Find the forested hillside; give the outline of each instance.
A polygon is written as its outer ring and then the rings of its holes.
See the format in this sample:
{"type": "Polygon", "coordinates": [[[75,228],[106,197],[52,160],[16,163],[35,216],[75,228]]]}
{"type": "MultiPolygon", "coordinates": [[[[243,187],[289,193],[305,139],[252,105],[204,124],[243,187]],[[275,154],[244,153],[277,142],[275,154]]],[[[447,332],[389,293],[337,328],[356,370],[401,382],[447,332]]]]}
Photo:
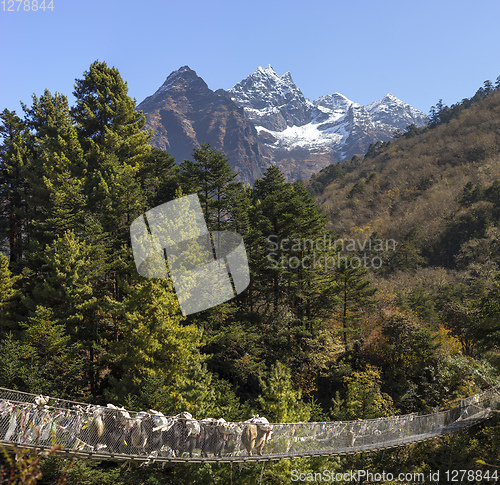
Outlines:
{"type": "Polygon", "coordinates": [[[313,178],[311,184],[312,193],[320,193],[318,201],[327,215],[333,229],[344,235],[354,228],[373,230],[385,237],[393,237],[400,241],[410,238],[417,249],[422,250],[430,265],[453,267],[461,247],[473,234],[464,227],[470,221],[470,230],[483,237],[487,227],[498,220],[500,172],[500,92],[486,82],[487,89],[481,88],[473,98],[448,108],[439,103],[431,109],[434,114],[428,128],[411,127],[394,142],[373,144],[364,159],[355,158],[342,165],[332,165],[313,178]]]}
{"type": "MultiPolygon", "coordinates": [[[[197,418],[214,417],[238,421],[258,413],[273,422],[352,420],[415,412],[430,412],[497,382],[500,335],[500,243],[500,92],[493,89],[446,121],[440,105],[428,129],[411,129],[389,144],[373,146],[367,157],[328,167],[308,184],[287,182],[278,168],[270,166],[253,187],[237,182],[225,155],[206,144],[194,150],[191,159],[182,161],[148,145],[151,138],[118,70],[96,61],[75,85],[73,107],[64,95],[46,91],[24,107],[22,116],[4,109],[1,115],[0,174],[0,386],[92,403],[122,405],[131,410],[157,409],[169,416],[187,410],[197,418]],[[131,222],[147,210],[169,200],[197,192],[210,230],[237,230],[244,238],[252,278],[246,291],[224,304],[183,318],[171,280],[141,278],[133,260],[129,231],[131,222]]],[[[371,454],[234,466],[168,464],[126,469],[117,464],[49,459],[43,461],[41,483],[55,483],[65,469],[70,484],[250,483],[290,483],[291,470],[309,471],[366,469],[396,473],[458,469],[494,470],[498,463],[500,443],[495,417],[488,424],[431,442],[371,454]]]]}

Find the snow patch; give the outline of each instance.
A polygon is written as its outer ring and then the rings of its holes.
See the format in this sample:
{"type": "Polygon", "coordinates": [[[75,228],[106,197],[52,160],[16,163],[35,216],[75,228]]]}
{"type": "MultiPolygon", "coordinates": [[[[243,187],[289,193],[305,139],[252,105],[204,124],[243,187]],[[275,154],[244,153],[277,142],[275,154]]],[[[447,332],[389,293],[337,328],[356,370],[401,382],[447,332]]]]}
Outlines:
{"type": "Polygon", "coordinates": [[[342,145],[348,135],[344,128],[340,125],[337,130],[321,130],[319,125],[315,123],[311,123],[301,126],[290,126],[282,131],[273,131],[261,126],[255,126],[259,135],[264,131],[270,134],[277,140],[268,146],[272,147],[291,150],[297,148],[304,148],[316,151],[328,151],[331,147],[342,145]]]}

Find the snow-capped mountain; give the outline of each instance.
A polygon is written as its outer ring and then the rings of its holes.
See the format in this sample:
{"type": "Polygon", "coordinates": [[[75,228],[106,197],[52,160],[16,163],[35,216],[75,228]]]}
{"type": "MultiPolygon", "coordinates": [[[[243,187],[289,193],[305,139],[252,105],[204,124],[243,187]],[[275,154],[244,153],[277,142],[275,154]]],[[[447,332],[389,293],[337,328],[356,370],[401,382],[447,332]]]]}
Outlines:
{"type": "Polygon", "coordinates": [[[376,124],[402,130],[410,125],[421,126],[425,125],[429,118],[423,113],[400,100],[391,94],[388,94],[381,99],[365,106],[366,111],[371,115],[376,124]]]}
{"type": "Polygon", "coordinates": [[[378,140],[386,141],[390,139],[396,129],[403,129],[412,124],[423,126],[428,119],[424,114],[390,94],[366,106],[362,106],[337,93],[320,97],[311,103],[293,82],[289,72],[279,77],[269,64],[265,69],[260,67],[252,74],[229,90],[228,93],[236,104],[244,109],[247,119],[254,124],[263,143],[281,157],[284,150],[304,149],[312,153],[332,154],[332,161],[339,161],[357,154],[363,154],[371,143],[378,140]]]}
{"type": "Polygon", "coordinates": [[[254,179],[261,176],[265,167],[274,164],[279,166],[290,181],[307,177],[332,163],[337,163],[356,155],[364,155],[372,142],[389,140],[397,129],[404,130],[410,123],[420,127],[428,121],[424,114],[390,94],[364,107],[338,93],[322,96],[312,102],[307,99],[293,81],[289,71],[280,77],[270,65],[261,67],[227,91],[222,90],[212,91],[196,73],[186,66],[170,74],[162,86],[137,107],[145,112],[147,126],[154,130],[153,145],[168,151],[179,161],[190,156],[192,148],[207,142],[226,153],[234,170],[239,171],[241,180],[252,183],[254,179]]]}
{"type": "Polygon", "coordinates": [[[300,126],[310,122],[310,114],[313,107],[312,103],[304,97],[301,91],[294,83],[289,72],[280,77],[275,72],[269,64],[266,68],[259,67],[255,72],[231,88],[228,92],[232,100],[239,106],[244,108],[246,117],[257,125],[276,131],[281,131],[290,126],[300,126]]]}
{"type": "Polygon", "coordinates": [[[334,121],[344,115],[350,107],[356,104],[338,92],[333,94],[319,97],[314,101],[315,111],[313,114],[313,118],[318,122],[322,122],[330,118],[334,121]]]}

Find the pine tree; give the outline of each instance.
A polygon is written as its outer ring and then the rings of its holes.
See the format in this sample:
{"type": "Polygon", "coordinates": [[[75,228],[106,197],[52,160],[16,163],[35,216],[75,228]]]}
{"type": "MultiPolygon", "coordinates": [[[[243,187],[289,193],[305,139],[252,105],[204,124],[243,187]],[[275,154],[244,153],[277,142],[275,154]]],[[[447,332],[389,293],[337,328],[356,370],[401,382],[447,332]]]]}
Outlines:
{"type": "Polygon", "coordinates": [[[180,164],[180,174],[185,192],[190,193],[197,192],[210,230],[221,230],[224,223],[230,216],[229,210],[230,202],[229,197],[231,184],[235,178],[237,174],[233,173],[230,167],[227,157],[220,151],[211,148],[211,144],[203,144],[202,146],[193,150],[192,160],[186,160],[180,164]]]}
{"type": "Polygon", "coordinates": [[[2,356],[0,360],[0,381],[4,387],[12,389],[18,389],[26,392],[30,391],[29,383],[30,375],[33,369],[30,369],[26,360],[27,350],[25,344],[10,332],[5,337],[0,340],[0,352],[2,356]]]}
{"type": "MultiPolygon", "coordinates": [[[[33,130],[33,157],[26,176],[30,187],[31,227],[30,238],[43,248],[46,243],[50,243],[55,236],[67,230],[74,230],[81,233],[84,222],[84,212],[86,201],[84,193],[85,183],[84,179],[87,172],[87,164],[71,118],[67,98],[57,93],[53,96],[47,89],[40,98],[33,96],[33,103],[30,108],[24,107],[28,126],[33,130]]],[[[32,244],[32,252],[36,249],[32,244]]]]}
{"type": "Polygon", "coordinates": [[[81,372],[82,368],[81,361],[77,357],[77,347],[70,344],[70,337],[66,333],[65,326],[58,323],[51,309],[43,306],[37,306],[35,313],[31,316],[23,326],[25,329],[23,339],[26,345],[26,358],[31,370],[29,379],[31,392],[41,393],[62,396],[73,396],[81,384],[81,372]]]}
{"type": "Polygon", "coordinates": [[[86,184],[89,210],[99,218],[105,231],[110,232],[115,240],[115,249],[119,250],[120,244],[128,244],[128,228],[132,220],[144,210],[146,204],[138,174],[143,172],[143,166],[152,149],[149,144],[152,134],[144,129],[145,117],[135,109],[135,101],[128,96],[128,88],[116,68],[110,68],[103,62],[95,61],[81,79],[76,81],[74,95],[77,101],[72,113],[80,143],[84,150],[88,169],[86,184]]]}
{"type": "Polygon", "coordinates": [[[109,250],[104,239],[98,240],[94,234],[86,234],[87,241],[80,238],[71,230],[55,238],[51,246],[47,246],[40,256],[40,267],[36,278],[32,277],[33,284],[27,288],[24,304],[34,313],[40,305],[50,308],[54,318],[59,324],[64,326],[66,334],[71,338],[71,343],[78,346],[85,366],[86,382],[92,395],[97,396],[102,382],[100,375],[106,364],[108,343],[117,337],[113,310],[116,302],[109,297],[105,284],[109,267],[108,256],[109,250]]]}
{"type": "MultiPolygon", "coordinates": [[[[274,312],[278,312],[283,296],[283,291],[285,287],[282,283],[287,270],[279,265],[269,261],[268,256],[269,243],[267,238],[272,237],[279,241],[285,239],[294,232],[294,218],[290,210],[289,203],[292,198],[292,186],[286,183],[285,179],[279,168],[272,166],[267,169],[262,179],[256,180],[253,195],[254,202],[250,213],[251,225],[252,229],[248,237],[252,274],[250,290],[253,299],[265,301],[267,308],[271,304],[274,312]]],[[[280,261],[282,255],[279,251],[275,256],[275,261],[280,261]]]]}
{"type": "Polygon", "coordinates": [[[294,192],[293,198],[290,202],[295,209],[295,232],[292,237],[293,238],[311,241],[303,244],[300,250],[291,252],[301,264],[297,268],[292,274],[290,288],[292,296],[292,304],[298,317],[303,320],[326,316],[324,311],[329,312],[334,307],[336,287],[335,281],[325,269],[325,265],[313,265],[314,260],[326,256],[326,249],[318,249],[318,241],[329,239],[326,230],[326,220],[301,182],[293,185],[294,192]]]}
{"type": "Polygon", "coordinates": [[[244,236],[248,234],[250,227],[249,212],[252,201],[252,190],[249,184],[244,185],[240,182],[232,183],[227,187],[227,195],[229,216],[227,222],[230,229],[244,236]]]}
{"type": "Polygon", "coordinates": [[[136,111],[135,100],[129,97],[127,85],[121,77],[117,69],[108,67],[104,62],[95,61],[85,73],[82,79],[76,80],[74,94],[77,102],[71,111],[79,141],[84,151],[84,155],[88,170],[85,177],[86,211],[96,237],[103,237],[109,250],[107,257],[107,272],[99,284],[99,291],[109,299],[118,302],[123,298],[123,286],[130,278],[134,267],[130,243],[130,223],[146,210],[149,201],[144,189],[150,176],[145,170],[145,166],[150,162],[151,148],[149,143],[152,133],[143,129],[146,119],[141,112],[136,111]]]}
{"type": "Polygon", "coordinates": [[[364,268],[357,266],[359,259],[347,257],[342,257],[337,261],[334,273],[335,278],[339,285],[340,295],[340,312],[343,330],[342,329],[345,350],[348,351],[348,334],[355,335],[356,331],[356,324],[364,311],[372,306],[374,302],[372,297],[377,290],[371,286],[370,281],[364,277],[367,272],[364,268]]]}
{"type": "Polygon", "coordinates": [[[287,422],[307,421],[310,416],[310,408],[301,401],[302,393],[301,389],[294,389],[291,380],[291,370],[286,366],[278,361],[271,369],[269,376],[266,380],[261,380],[262,392],[258,400],[265,414],[269,416],[271,422],[287,422]]]}
{"type": "MultiPolygon", "coordinates": [[[[145,119],[141,112],[135,111],[135,100],[129,97],[127,84],[121,77],[117,69],[108,67],[105,62],[95,61],[84,74],[84,78],[76,81],[74,95],[76,99],[76,105],[72,111],[73,117],[77,124],[79,135],[84,142],[84,147],[88,152],[100,146],[104,152],[114,152],[121,161],[128,160],[129,165],[137,162],[144,154],[145,146],[151,137],[151,133],[143,130],[145,119]]],[[[98,153],[94,153],[95,157],[94,162],[99,162],[98,153]]],[[[89,169],[95,170],[100,168],[96,165],[89,169]]]]}
{"type": "Polygon", "coordinates": [[[146,199],[145,202],[147,210],[174,199],[176,191],[179,185],[179,168],[176,164],[174,158],[166,152],[152,147],[150,154],[145,159],[138,173],[138,178],[141,183],[142,191],[146,199]]]}
{"type": "Polygon", "coordinates": [[[0,128],[1,143],[0,148],[0,235],[0,245],[7,245],[9,253],[9,260],[15,265],[19,264],[26,248],[26,236],[28,224],[28,207],[27,194],[28,186],[25,178],[26,172],[25,168],[29,163],[30,156],[29,131],[26,123],[13,112],[6,109],[0,114],[1,123],[0,128]]]}
{"type": "Polygon", "coordinates": [[[0,252],[0,330],[2,335],[6,329],[14,329],[15,327],[13,315],[14,311],[14,298],[18,292],[14,287],[15,283],[20,277],[13,275],[9,268],[9,263],[8,259],[4,254],[0,252]]]}
{"type": "Polygon", "coordinates": [[[127,395],[143,395],[143,388],[153,381],[159,382],[171,392],[185,381],[186,369],[200,345],[201,331],[193,325],[183,325],[178,302],[170,280],[154,279],[142,280],[128,287],[126,297],[119,308],[124,317],[121,321],[119,331],[121,336],[111,345],[111,359],[113,371],[111,377],[111,392],[123,402],[127,395]]]}
{"type": "Polygon", "coordinates": [[[250,231],[247,237],[252,271],[252,283],[250,291],[255,293],[252,297],[266,302],[267,306],[272,305],[274,313],[283,309],[292,309],[296,318],[303,319],[312,317],[314,313],[323,309],[323,305],[317,305],[321,301],[325,302],[321,295],[323,291],[318,284],[324,288],[324,269],[315,264],[314,253],[317,241],[326,235],[324,217],[314,203],[303,185],[299,184],[294,185],[286,182],[283,175],[277,167],[271,167],[266,170],[264,178],[256,181],[253,193],[253,204],[250,210],[250,231]],[[310,241],[304,245],[304,240],[310,241]]]}

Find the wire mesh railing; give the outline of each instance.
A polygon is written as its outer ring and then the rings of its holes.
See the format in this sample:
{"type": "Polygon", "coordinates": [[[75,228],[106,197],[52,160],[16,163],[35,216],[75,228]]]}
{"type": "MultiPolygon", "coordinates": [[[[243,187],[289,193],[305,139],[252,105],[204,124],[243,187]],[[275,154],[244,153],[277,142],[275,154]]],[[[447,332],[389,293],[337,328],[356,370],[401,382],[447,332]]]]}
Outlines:
{"type": "Polygon", "coordinates": [[[429,439],[473,425],[488,418],[500,402],[499,386],[461,400],[451,409],[430,414],[411,414],[364,420],[304,423],[268,423],[265,418],[255,417],[245,422],[229,422],[216,418],[195,419],[187,412],[168,417],[157,411],[134,412],[108,404],[106,407],[75,402],[0,388],[0,442],[7,445],[47,448],[58,446],[61,452],[89,458],[150,461],[226,461],[275,460],[294,457],[356,453],[404,445],[429,439]]]}

